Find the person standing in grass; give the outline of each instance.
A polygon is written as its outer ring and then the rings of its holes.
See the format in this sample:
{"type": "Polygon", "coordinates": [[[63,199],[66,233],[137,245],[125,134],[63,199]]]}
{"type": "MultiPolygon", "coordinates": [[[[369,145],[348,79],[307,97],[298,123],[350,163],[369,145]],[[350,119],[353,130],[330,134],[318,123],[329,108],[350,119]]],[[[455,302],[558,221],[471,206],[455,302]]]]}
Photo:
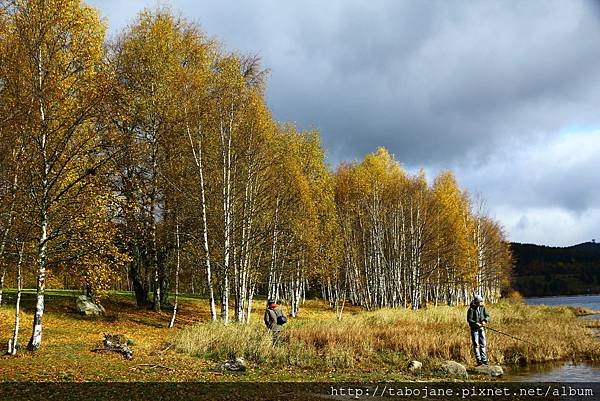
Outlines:
{"type": "Polygon", "coordinates": [[[486,344],[485,325],[490,321],[490,315],[486,310],[484,304],[482,295],[475,295],[473,300],[471,303],[467,312],[467,320],[470,327],[471,337],[474,355],[476,359],[477,366],[488,364],[486,349],[486,344]]]}
{"type": "Polygon", "coordinates": [[[268,329],[272,332],[273,338],[273,345],[277,345],[275,344],[278,343],[283,325],[287,322],[287,318],[281,308],[276,304],[274,300],[270,299],[267,302],[267,307],[265,311],[264,318],[264,322],[268,329]]]}

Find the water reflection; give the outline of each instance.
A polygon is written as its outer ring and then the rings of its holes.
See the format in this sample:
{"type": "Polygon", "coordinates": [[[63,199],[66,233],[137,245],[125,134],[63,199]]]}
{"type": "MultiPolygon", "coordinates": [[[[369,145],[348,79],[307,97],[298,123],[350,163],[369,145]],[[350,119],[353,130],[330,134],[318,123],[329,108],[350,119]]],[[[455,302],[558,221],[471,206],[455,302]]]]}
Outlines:
{"type": "Polygon", "coordinates": [[[600,377],[600,363],[578,363],[568,362],[566,363],[556,363],[534,364],[529,366],[513,368],[507,366],[503,379],[508,381],[537,382],[597,382],[600,377]]]}
{"type": "MultiPolygon", "coordinates": [[[[535,364],[522,367],[506,367],[503,379],[508,381],[537,382],[598,382],[600,378],[600,363],[595,363],[587,362],[583,363],[565,362],[553,363],[535,364]]],[[[588,295],[584,296],[574,296],[535,298],[529,298],[524,301],[529,304],[562,305],[579,307],[583,307],[594,310],[600,310],[600,295],[588,295]]],[[[582,316],[580,319],[600,319],[600,314],[582,316]]],[[[598,334],[600,330],[596,329],[594,331],[598,334]]]]}

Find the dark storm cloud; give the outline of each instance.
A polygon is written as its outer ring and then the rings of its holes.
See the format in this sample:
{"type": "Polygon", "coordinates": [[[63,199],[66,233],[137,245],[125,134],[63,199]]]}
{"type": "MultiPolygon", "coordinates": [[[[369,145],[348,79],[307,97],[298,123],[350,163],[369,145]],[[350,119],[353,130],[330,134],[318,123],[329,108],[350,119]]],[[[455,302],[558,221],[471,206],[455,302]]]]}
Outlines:
{"type": "MultiPolygon", "coordinates": [[[[383,145],[411,170],[423,166],[432,172],[451,167],[469,190],[488,199],[489,208],[506,226],[513,240],[558,244],[590,237],[600,224],[600,196],[596,179],[600,157],[600,138],[597,133],[600,122],[600,2],[549,0],[505,1],[418,1],[376,0],[282,1],[278,0],[244,1],[174,0],[169,3],[186,18],[199,22],[206,33],[223,41],[225,50],[261,54],[264,66],[272,70],[266,98],[277,121],[294,121],[302,128],[319,128],[331,163],[359,158],[383,145]],[[559,239],[565,225],[571,227],[569,235],[559,239]]],[[[156,5],[155,0],[92,0],[108,18],[113,32],[123,27],[142,7],[156,5]]]]}
{"type": "MultiPolygon", "coordinates": [[[[595,106],[600,98],[600,25],[592,4],[584,2],[544,1],[510,2],[332,1],[284,2],[271,0],[255,2],[172,1],[173,8],[188,18],[199,21],[206,31],[224,41],[227,49],[261,54],[265,67],[272,69],[267,98],[276,118],[283,121],[295,121],[302,127],[316,126],[321,130],[332,161],[359,157],[383,144],[408,165],[457,160],[471,153],[485,154],[507,136],[525,138],[534,133],[554,131],[570,124],[599,122],[595,106]]],[[[103,1],[97,3],[113,19],[121,2],[103,1]]],[[[132,2],[139,7],[143,2],[132,2]]]]}

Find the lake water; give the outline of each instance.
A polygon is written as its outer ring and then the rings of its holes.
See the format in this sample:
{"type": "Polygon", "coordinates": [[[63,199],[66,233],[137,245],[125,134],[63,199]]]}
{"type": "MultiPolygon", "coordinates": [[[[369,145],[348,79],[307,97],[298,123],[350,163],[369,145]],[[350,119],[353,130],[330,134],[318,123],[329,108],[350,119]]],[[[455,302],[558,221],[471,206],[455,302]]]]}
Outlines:
{"type": "MultiPolygon", "coordinates": [[[[600,379],[600,363],[583,363],[575,364],[571,362],[565,363],[535,364],[530,366],[515,368],[507,367],[504,380],[512,381],[535,382],[598,382],[600,379]]],[[[526,298],[525,303],[533,305],[542,305],[556,306],[560,305],[582,307],[593,310],[600,311],[600,295],[580,295],[578,296],[564,296],[533,298],[526,298]]],[[[600,319],[600,314],[583,316],[581,319],[600,319]]]]}
{"type": "Polygon", "coordinates": [[[578,306],[600,311],[600,294],[598,295],[587,295],[565,296],[544,297],[530,298],[526,298],[525,301],[527,304],[536,305],[542,304],[547,305],[555,305],[578,306]]]}

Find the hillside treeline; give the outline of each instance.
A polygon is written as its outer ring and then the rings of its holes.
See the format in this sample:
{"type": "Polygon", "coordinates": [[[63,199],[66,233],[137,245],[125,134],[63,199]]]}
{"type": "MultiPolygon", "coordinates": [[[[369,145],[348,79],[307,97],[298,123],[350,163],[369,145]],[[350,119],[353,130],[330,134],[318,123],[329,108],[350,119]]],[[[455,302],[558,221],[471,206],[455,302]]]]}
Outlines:
{"type": "Polygon", "coordinates": [[[597,294],[600,290],[600,244],[593,242],[588,242],[568,247],[551,247],[531,244],[511,243],[511,249],[514,257],[515,267],[514,288],[526,296],[541,296],[587,294],[597,294]]]}
{"type": "Polygon", "coordinates": [[[206,296],[213,320],[248,322],[255,294],[288,301],[292,315],[297,314],[308,291],[320,293],[340,314],[346,302],[370,308],[389,306],[418,308],[428,303],[466,303],[475,290],[494,301],[509,278],[511,259],[502,229],[459,186],[451,172],[443,172],[429,184],[424,174],[411,175],[383,148],[357,162],[343,164],[333,171],[327,166],[318,131],[300,131],[292,124],[275,122],[265,102],[266,72],[258,57],[229,52],[192,23],[164,8],[144,11],[111,41],[97,11],[78,0],[0,0],[0,271],[3,286],[14,286],[16,274],[23,270],[23,285],[37,287],[37,302],[29,349],[40,347],[45,287],[81,288],[93,298],[108,289],[133,290],[139,307],[171,310],[172,295],[181,291],[206,296]]]}

